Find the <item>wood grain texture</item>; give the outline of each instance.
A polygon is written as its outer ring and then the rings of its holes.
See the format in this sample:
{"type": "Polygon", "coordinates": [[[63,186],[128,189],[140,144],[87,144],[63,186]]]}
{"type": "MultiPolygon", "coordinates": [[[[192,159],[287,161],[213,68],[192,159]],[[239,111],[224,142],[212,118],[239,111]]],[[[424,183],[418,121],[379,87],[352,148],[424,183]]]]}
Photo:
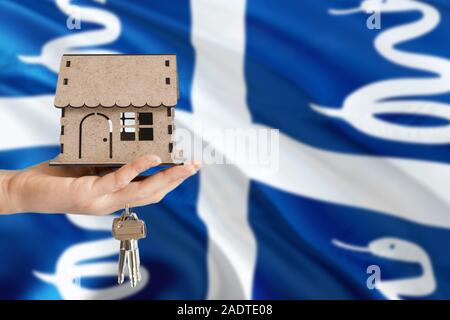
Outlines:
{"type": "Polygon", "coordinates": [[[178,81],[176,55],[64,55],[61,60],[54,106],[61,108],[70,106],[75,107],[100,107],[126,107],[130,106],[139,107],[149,106],[153,107],[166,106],[175,106],[178,99],[178,81]],[[171,80],[167,85],[167,78],[171,80]],[[169,61],[168,67],[165,61],[169,61]]]}

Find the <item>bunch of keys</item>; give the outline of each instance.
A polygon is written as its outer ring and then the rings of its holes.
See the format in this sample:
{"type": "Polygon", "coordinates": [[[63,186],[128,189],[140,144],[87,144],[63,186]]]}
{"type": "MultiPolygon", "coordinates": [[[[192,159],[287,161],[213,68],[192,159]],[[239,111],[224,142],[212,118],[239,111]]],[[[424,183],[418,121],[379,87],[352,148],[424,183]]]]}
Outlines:
{"type": "Polygon", "coordinates": [[[135,213],[131,212],[128,204],[127,204],[124,211],[121,216],[113,220],[112,233],[114,238],[120,241],[119,265],[118,268],[118,283],[121,284],[124,282],[125,274],[125,263],[128,267],[128,271],[131,287],[135,287],[141,279],[140,266],[140,261],[138,245],[138,240],[146,237],[146,229],[145,222],[139,219],[135,213]]]}

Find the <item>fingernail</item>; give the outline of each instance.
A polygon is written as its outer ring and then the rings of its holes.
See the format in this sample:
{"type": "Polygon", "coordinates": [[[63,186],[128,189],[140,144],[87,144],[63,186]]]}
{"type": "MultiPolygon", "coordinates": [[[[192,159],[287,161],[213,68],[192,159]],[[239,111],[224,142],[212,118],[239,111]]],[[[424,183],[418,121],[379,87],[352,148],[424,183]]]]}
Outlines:
{"type": "Polygon", "coordinates": [[[201,167],[201,163],[198,161],[194,161],[192,164],[194,167],[197,172],[201,167]]]}
{"type": "Polygon", "coordinates": [[[192,165],[191,174],[192,175],[196,174],[199,170],[200,169],[200,165],[199,164],[197,165],[192,165]]]}
{"type": "Polygon", "coordinates": [[[160,164],[161,162],[161,161],[160,157],[159,157],[155,155],[150,155],[148,156],[147,156],[149,161],[151,161],[153,163],[160,164]]]}
{"type": "Polygon", "coordinates": [[[187,162],[185,164],[187,167],[188,165],[192,167],[195,171],[198,171],[200,169],[201,165],[201,163],[199,161],[195,160],[187,162]]]}
{"type": "Polygon", "coordinates": [[[193,165],[186,165],[186,171],[184,175],[183,173],[183,178],[186,178],[193,175],[197,173],[197,170],[195,169],[193,165]]]}

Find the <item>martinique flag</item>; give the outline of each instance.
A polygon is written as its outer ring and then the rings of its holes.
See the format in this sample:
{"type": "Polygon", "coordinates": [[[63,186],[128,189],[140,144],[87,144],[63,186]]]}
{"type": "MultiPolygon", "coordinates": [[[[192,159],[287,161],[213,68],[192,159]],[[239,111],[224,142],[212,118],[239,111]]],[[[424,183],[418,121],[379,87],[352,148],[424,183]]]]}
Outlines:
{"type": "Polygon", "coordinates": [[[450,297],[450,256],[444,250],[450,242],[450,47],[447,28],[450,23],[450,5],[440,0],[390,0],[386,1],[336,0],[172,0],[96,0],[70,1],[1,0],[0,6],[0,169],[20,169],[55,157],[59,151],[59,111],[52,106],[60,57],[65,53],[177,53],[180,93],[176,114],[177,125],[191,130],[195,121],[207,128],[257,128],[280,129],[278,169],[270,174],[254,167],[228,164],[204,165],[199,175],[190,178],[158,204],[135,209],[149,227],[149,238],[139,242],[144,280],[135,288],[116,285],[118,244],[110,232],[113,217],[25,214],[0,216],[0,299],[435,299],[450,297]],[[79,27],[72,22],[73,17],[79,17],[79,27]]]}

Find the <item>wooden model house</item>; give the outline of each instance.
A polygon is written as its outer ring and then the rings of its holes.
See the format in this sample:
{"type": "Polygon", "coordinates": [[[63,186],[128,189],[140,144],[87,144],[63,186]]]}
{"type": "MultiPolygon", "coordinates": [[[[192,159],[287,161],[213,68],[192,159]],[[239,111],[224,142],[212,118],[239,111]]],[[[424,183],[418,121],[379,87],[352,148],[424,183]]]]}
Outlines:
{"type": "Polygon", "coordinates": [[[144,154],[154,154],[159,156],[164,164],[175,164],[173,139],[174,129],[174,111],[179,95],[176,55],[75,55],[67,54],[62,57],[54,104],[56,108],[61,108],[61,146],[59,155],[50,165],[120,166],[144,154]]]}

